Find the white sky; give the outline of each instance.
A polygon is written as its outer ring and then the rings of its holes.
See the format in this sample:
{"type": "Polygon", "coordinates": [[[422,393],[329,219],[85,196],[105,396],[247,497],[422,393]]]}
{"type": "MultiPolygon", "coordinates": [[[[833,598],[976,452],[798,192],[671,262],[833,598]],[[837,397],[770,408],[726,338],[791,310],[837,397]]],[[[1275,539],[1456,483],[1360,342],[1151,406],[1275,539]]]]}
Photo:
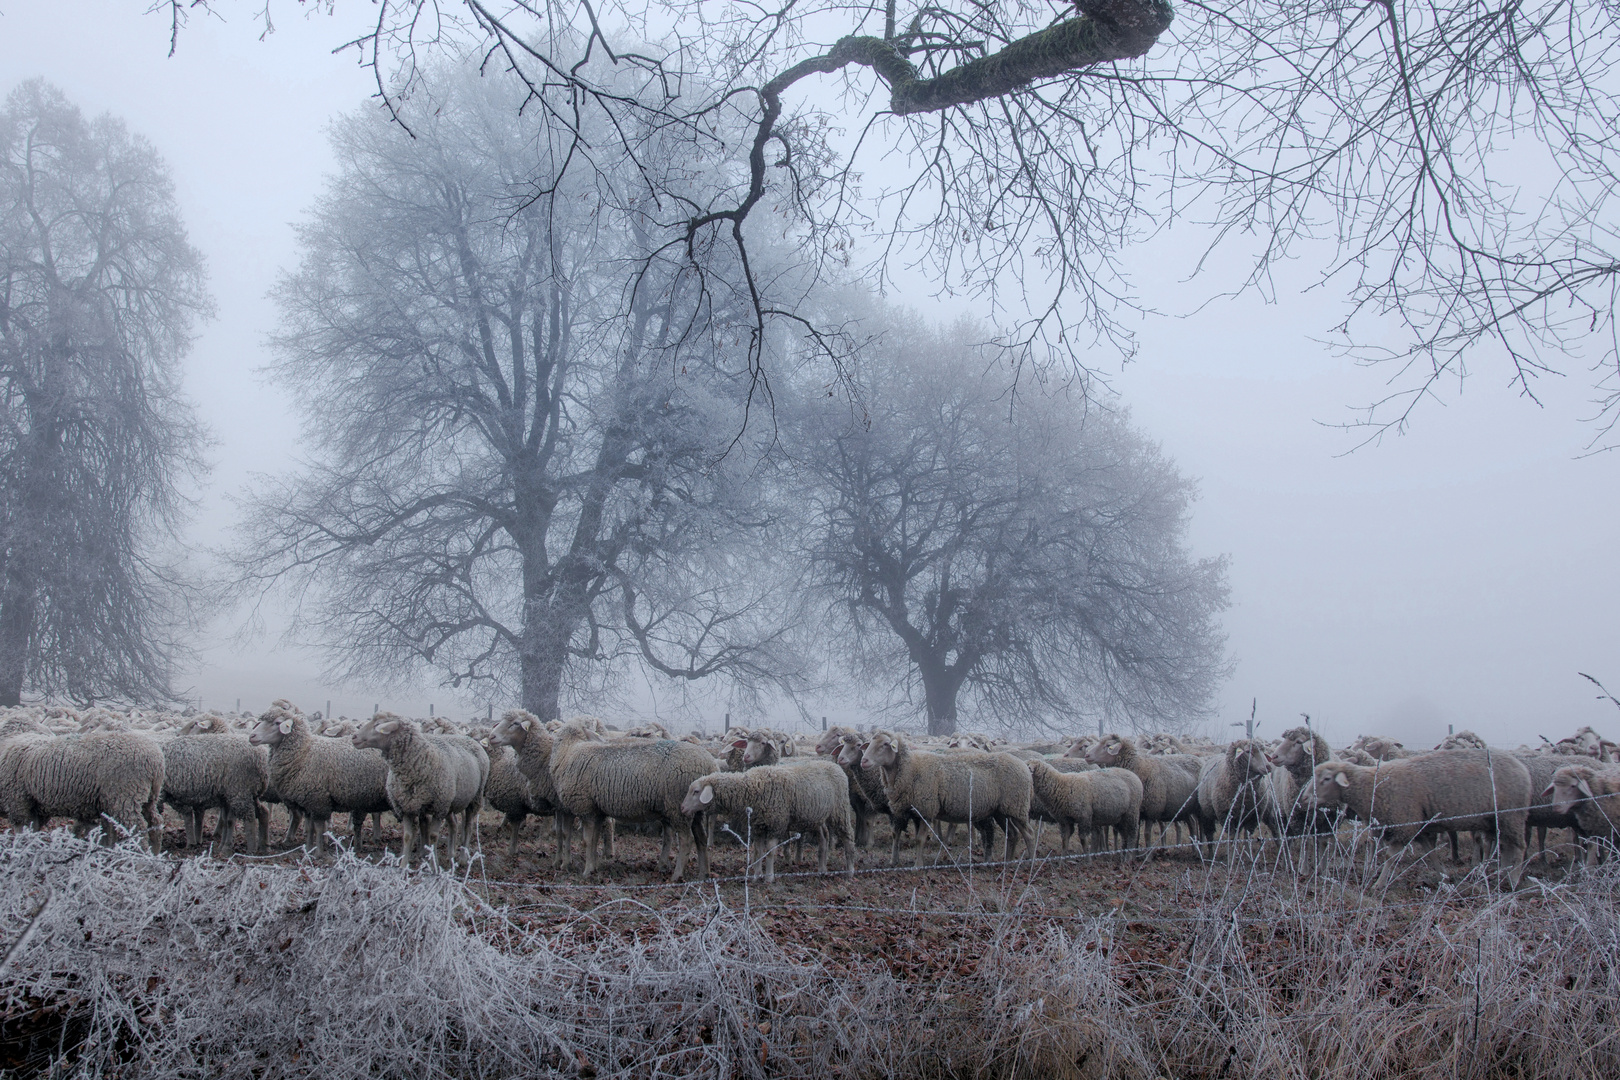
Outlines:
{"type": "MultiPolygon", "coordinates": [[[[1413,746],[1432,745],[1451,723],[1505,744],[1560,736],[1587,722],[1612,735],[1620,718],[1576,672],[1590,671],[1620,690],[1620,562],[1615,556],[1617,454],[1580,457],[1589,437],[1588,373],[1580,360],[1544,389],[1545,408],[1514,395],[1505,369],[1482,357],[1469,381],[1419,411],[1412,432],[1348,454],[1357,438],[1330,426],[1383,393],[1384,371],[1358,369],[1315,343],[1340,314],[1331,293],[1211,304],[1193,317],[1144,321],[1137,362],[1101,361],[1137,419],[1203,487],[1191,534],[1198,554],[1230,554],[1233,605],[1225,620],[1238,669],[1221,698],[1222,723],[1241,723],[1257,698],[1261,734],[1275,734],[1309,711],[1337,746],[1362,731],[1389,734],[1413,746]]],[[[295,261],[290,225],[313,200],[331,163],[323,126],[371,93],[369,73],[329,49],[359,31],[372,5],[340,2],[336,16],[311,16],[282,3],[275,34],[260,42],[249,4],[235,5],[230,23],[195,18],[170,60],[166,20],[143,14],[144,0],[0,0],[0,93],[28,77],[45,76],[90,114],[111,110],[160,149],[172,169],[193,242],[207,254],[219,312],[187,362],[187,388],[217,440],[216,466],[193,532],[201,544],[220,543],[235,513],[226,497],[243,489],[252,473],[284,470],[298,451],[291,403],[258,375],[275,312],[264,297],[277,272],[295,261]]],[[[452,700],[443,689],[400,695],[323,683],[320,658],[262,637],[242,645],[229,638],[237,623],[222,615],[191,683],[206,705],[260,708],[278,696],[354,715],[377,701],[417,713],[452,700]]],[[[1198,242],[1184,233],[1135,258],[1141,290],[1163,311],[1191,311],[1212,285],[1164,278],[1176,245],[1198,242]]],[[[845,706],[828,705],[833,722],[863,720],[845,706]]]]}

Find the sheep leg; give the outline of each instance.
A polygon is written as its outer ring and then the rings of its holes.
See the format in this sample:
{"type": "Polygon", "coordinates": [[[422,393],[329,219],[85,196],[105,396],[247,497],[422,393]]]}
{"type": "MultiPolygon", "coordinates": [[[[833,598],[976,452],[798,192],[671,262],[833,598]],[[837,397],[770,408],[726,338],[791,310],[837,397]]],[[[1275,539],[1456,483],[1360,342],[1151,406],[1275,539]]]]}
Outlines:
{"type": "Polygon", "coordinates": [[[289,846],[296,842],[295,838],[302,830],[305,836],[305,842],[308,843],[308,826],[305,813],[291,806],[287,806],[288,824],[283,840],[283,846],[289,846]]]}
{"type": "Polygon", "coordinates": [[[319,855],[324,855],[326,851],[326,837],[328,830],[329,816],[319,816],[313,813],[305,815],[305,847],[313,846],[319,855]]]}
{"type": "Polygon", "coordinates": [[[854,837],[854,843],[863,848],[871,846],[871,820],[872,816],[869,810],[863,807],[855,811],[856,825],[854,837]]]}
{"type": "Polygon", "coordinates": [[[602,830],[602,818],[594,814],[581,816],[581,821],[584,838],[584,847],[585,861],[583,873],[588,877],[595,873],[597,866],[597,846],[599,837],[602,830]]]}
{"type": "Polygon", "coordinates": [[[202,831],[202,811],[200,807],[194,805],[184,808],[183,815],[186,837],[186,848],[193,848],[199,845],[202,831]]]}
{"type": "Polygon", "coordinates": [[[418,819],[416,814],[406,814],[401,817],[401,860],[408,869],[414,865],[417,840],[418,819]]]}
{"type": "Polygon", "coordinates": [[[660,825],[660,849],[655,868],[660,872],[664,872],[669,869],[671,838],[671,829],[666,825],[660,825]]]}
{"type": "Polygon", "coordinates": [[[817,845],[818,863],[818,871],[824,875],[827,871],[829,848],[829,833],[828,826],[822,822],[818,827],[817,845]]]}
{"type": "Polygon", "coordinates": [[[774,883],[774,878],[776,851],[776,845],[771,842],[772,838],[767,835],[764,839],[765,848],[764,861],[764,879],[766,884],[774,883]]]}
{"type": "Polygon", "coordinates": [[[560,809],[553,812],[553,832],[556,848],[553,863],[554,870],[562,870],[571,867],[572,845],[572,828],[571,815],[560,809]]]}
{"type": "Polygon", "coordinates": [[[675,856],[673,870],[670,881],[677,882],[681,880],[688,854],[689,845],[695,841],[689,830],[678,830],[670,822],[664,822],[661,830],[667,842],[669,837],[673,834],[675,856]]]}
{"type": "MultiPolygon", "coordinates": [[[[709,860],[707,834],[694,818],[692,825],[689,830],[695,851],[695,873],[700,878],[707,878],[709,871],[709,860]]],[[[700,817],[707,816],[700,813],[700,817]]]]}
{"type": "Polygon", "coordinates": [[[519,834],[527,814],[522,815],[507,814],[503,824],[508,834],[508,862],[516,860],[519,834]]]}
{"type": "Polygon", "coordinates": [[[610,861],[615,858],[616,820],[608,817],[605,821],[605,849],[604,853],[605,859],[610,861]]]}

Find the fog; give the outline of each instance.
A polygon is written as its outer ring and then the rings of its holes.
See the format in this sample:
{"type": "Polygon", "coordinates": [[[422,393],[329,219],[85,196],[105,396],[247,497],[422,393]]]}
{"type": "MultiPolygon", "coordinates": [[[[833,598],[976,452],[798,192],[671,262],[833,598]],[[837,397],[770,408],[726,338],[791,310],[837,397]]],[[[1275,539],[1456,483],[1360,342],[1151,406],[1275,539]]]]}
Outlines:
{"type": "MultiPolygon", "coordinates": [[[[1230,554],[1231,607],[1224,617],[1236,670],[1220,696],[1217,738],[1255,713],[1261,735],[1275,735],[1307,712],[1337,746],[1360,732],[1389,734],[1412,746],[1433,745],[1451,724],[1508,745],[1567,734],[1583,723],[1612,734],[1620,718],[1576,672],[1587,671],[1620,688],[1620,636],[1611,613],[1620,582],[1612,549],[1616,455],[1586,452],[1593,437],[1586,362],[1573,357],[1566,378],[1543,379],[1532,402],[1510,385],[1510,369],[1489,352],[1474,357],[1467,381],[1448,383],[1415,410],[1408,430],[1368,442],[1367,431],[1340,427],[1387,392],[1388,370],[1359,368],[1320,342],[1342,313],[1330,288],[1303,295],[1289,290],[1315,280],[1308,261],[1271,305],[1252,297],[1201,304],[1218,285],[1163,276],[1189,261],[1166,257],[1200,239],[1181,229],[1131,256],[1144,301],[1162,313],[1140,321],[1140,352],[1130,364],[1100,352],[1094,362],[1123,404],[1203,488],[1191,530],[1196,555],[1230,554]]],[[[368,100],[372,74],[330,48],[362,31],[371,6],[340,3],[335,17],[286,8],[264,41],[246,5],[229,21],[195,18],[169,59],[167,22],[127,0],[13,0],[0,10],[0,85],[43,75],[89,114],[111,111],[156,145],[170,164],[193,242],[207,254],[218,311],[186,362],[186,385],[214,439],[212,480],[200,494],[192,536],[200,547],[223,544],[238,510],[231,501],[257,473],[284,472],[299,454],[295,403],[261,376],[275,313],[265,296],[277,273],[297,258],[290,226],[313,200],[332,164],[324,124],[368,100]]],[[[275,696],[354,715],[376,703],[414,712],[469,707],[440,688],[405,692],[325,683],[321,656],[279,640],[280,612],[270,606],[265,633],[240,635],[244,612],[221,613],[208,630],[199,667],[183,680],[205,706],[261,708],[275,696]]],[[[846,701],[808,703],[835,723],[864,720],[846,701]]],[[[934,302],[922,294],[900,298],[928,312],[934,302]]],[[[648,711],[668,707],[649,689],[648,711]]]]}

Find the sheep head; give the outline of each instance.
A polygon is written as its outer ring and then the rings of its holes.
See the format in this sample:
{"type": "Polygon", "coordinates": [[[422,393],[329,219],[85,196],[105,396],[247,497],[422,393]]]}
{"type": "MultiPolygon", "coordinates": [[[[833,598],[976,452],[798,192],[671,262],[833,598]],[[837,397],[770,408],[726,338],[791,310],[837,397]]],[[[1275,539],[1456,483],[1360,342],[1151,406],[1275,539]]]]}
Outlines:
{"type": "Polygon", "coordinates": [[[1318,766],[1313,775],[1312,796],[1315,803],[1323,807],[1335,807],[1343,804],[1343,793],[1350,785],[1350,777],[1349,770],[1355,767],[1343,762],[1330,762],[1318,766]]]}
{"type": "Polygon", "coordinates": [[[1092,736],[1081,736],[1072,742],[1064,756],[1070,758],[1086,758],[1095,741],[1092,736]]]}
{"type": "Polygon", "coordinates": [[[1556,771],[1548,788],[1542,793],[1543,797],[1551,796],[1551,803],[1556,813],[1569,814],[1576,804],[1585,799],[1591,799],[1595,797],[1591,784],[1596,777],[1596,771],[1590,766],[1563,766],[1556,771]]]}
{"type": "Polygon", "coordinates": [[[363,725],[352,737],[353,746],[362,749],[370,748],[386,750],[405,729],[408,722],[395,714],[384,712],[375,715],[363,725]]]}
{"type": "Polygon", "coordinates": [[[1124,751],[1123,747],[1124,739],[1117,734],[1110,734],[1103,737],[1094,745],[1090,749],[1085,756],[1086,761],[1100,766],[1107,767],[1115,765],[1123,755],[1124,751]]]}
{"type": "Polygon", "coordinates": [[[879,731],[873,734],[861,757],[862,768],[892,769],[905,746],[903,737],[896,733],[879,731]]]}
{"type": "Polygon", "coordinates": [[[259,716],[249,733],[249,742],[254,745],[275,746],[297,730],[307,732],[307,723],[299,710],[284,699],[278,699],[269,710],[259,716]]]}
{"type": "Polygon", "coordinates": [[[712,804],[715,797],[714,783],[711,777],[701,777],[691,782],[681,804],[681,812],[688,817],[692,817],[712,804]]]}
{"type": "Polygon", "coordinates": [[[839,765],[853,768],[860,765],[867,745],[862,741],[858,734],[850,733],[842,737],[835,759],[839,765]]]}
{"type": "Polygon", "coordinates": [[[520,748],[532,733],[545,730],[536,716],[526,710],[514,709],[505,712],[490,734],[490,744],[520,748]]]}
{"type": "Polygon", "coordinates": [[[815,746],[815,753],[820,756],[834,756],[843,745],[845,734],[851,734],[850,729],[841,725],[834,725],[825,732],[815,746]]]}
{"type": "Polygon", "coordinates": [[[746,766],[751,766],[759,763],[767,758],[774,747],[778,758],[786,756],[780,740],[773,738],[765,733],[757,732],[752,734],[745,740],[738,744],[744,747],[743,762],[746,766]]]}
{"type": "Polygon", "coordinates": [[[1226,754],[1229,767],[1241,774],[1244,782],[1259,778],[1273,769],[1263,744],[1256,740],[1238,740],[1229,745],[1226,754]]]}

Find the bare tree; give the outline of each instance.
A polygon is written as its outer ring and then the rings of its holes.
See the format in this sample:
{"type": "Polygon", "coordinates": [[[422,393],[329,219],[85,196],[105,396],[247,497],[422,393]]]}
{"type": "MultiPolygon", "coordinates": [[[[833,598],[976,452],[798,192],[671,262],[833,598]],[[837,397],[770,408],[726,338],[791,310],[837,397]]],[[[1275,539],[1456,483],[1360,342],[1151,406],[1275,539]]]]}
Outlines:
{"type": "Polygon", "coordinates": [[[1216,618],[1226,604],[1225,560],[1189,558],[1184,537],[1194,487],[1122,417],[1063,393],[1014,399],[1015,372],[973,344],[983,336],[965,322],[941,332],[912,317],[889,316],[890,331],[850,364],[861,407],[813,386],[794,409],[794,440],[807,487],[796,496],[808,510],[813,587],[837,627],[826,639],[845,643],[862,685],[896,687],[907,701],[921,697],[931,734],[954,732],[963,694],[988,718],[1019,728],[1087,712],[1110,720],[1180,727],[1204,715],[1226,667],[1216,618]]]}
{"type": "Polygon", "coordinates": [[[210,314],[201,256],[188,244],[167,171],[154,149],[110,116],[89,121],[54,88],[35,80],[13,90],[0,114],[0,705],[16,705],[24,693],[144,700],[167,698],[185,610],[185,588],[160,556],[188,508],[180,486],[201,471],[202,433],[180,395],[178,362],[190,344],[195,321],[210,314]]]}
{"type": "MultiPolygon", "coordinates": [[[[682,131],[698,150],[722,152],[710,124],[742,128],[747,167],[702,201],[667,200],[656,221],[666,242],[695,244],[714,232],[743,249],[742,221],[764,208],[793,207],[809,255],[836,264],[858,250],[877,279],[898,265],[917,265],[948,290],[990,294],[1018,338],[1080,362],[1097,334],[1131,348],[1121,312],[1139,304],[1116,260],[1142,234],[1184,222],[1203,227],[1191,247],[1230,242],[1251,265],[1245,280],[1220,279],[1214,291],[1272,290],[1279,260],[1316,257],[1316,281],[1346,299],[1334,339],[1358,358],[1391,364],[1391,393],[1367,413],[1371,425],[1399,424],[1447,373],[1462,374],[1466,358],[1501,360],[1521,391],[1534,395],[1538,374],[1593,363],[1605,424],[1620,415],[1614,300],[1620,257],[1613,221],[1620,7],[1567,0],[1379,0],[1242,0],[1220,4],[1142,0],[869,3],[823,0],[724,5],[695,0],[611,0],[573,5],[527,0],[384,0],[368,33],[351,43],[376,70],[378,93],[397,110],[418,85],[424,57],[445,49],[473,52],[524,89],[536,106],[569,99],[547,122],[570,128],[613,117],[628,156],[654,162],[636,131],[682,131]],[[626,72],[643,79],[643,93],[623,93],[626,72]],[[661,45],[624,45],[623,34],[661,45]]],[[[218,0],[156,2],[178,35],[189,10],[225,8],[218,0]]]]}
{"type": "Polygon", "coordinates": [[[333,134],[341,169],[301,230],[303,262],[276,290],[283,316],[276,372],[305,408],[306,468],[257,494],[237,559],[250,580],[311,588],[298,625],[332,650],[339,676],[397,677],[424,670],[491,696],[512,692],[541,717],[555,717],[569,682],[626,657],[685,683],[718,675],[745,689],[790,685],[796,666],[787,642],[784,593],[765,574],[725,577],[714,565],[773,542],[774,520],[758,511],[755,446],[734,443],[749,396],[748,296],[713,292],[685,257],[661,256],[647,238],[648,185],[700,194],[720,164],[693,163],[674,139],[653,172],[614,153],[611,133],[560,129],[516,108],[522,96],[470,73],[450,72],[411,105],[412,140],[373,110],[340,121],[333,134]]]}

